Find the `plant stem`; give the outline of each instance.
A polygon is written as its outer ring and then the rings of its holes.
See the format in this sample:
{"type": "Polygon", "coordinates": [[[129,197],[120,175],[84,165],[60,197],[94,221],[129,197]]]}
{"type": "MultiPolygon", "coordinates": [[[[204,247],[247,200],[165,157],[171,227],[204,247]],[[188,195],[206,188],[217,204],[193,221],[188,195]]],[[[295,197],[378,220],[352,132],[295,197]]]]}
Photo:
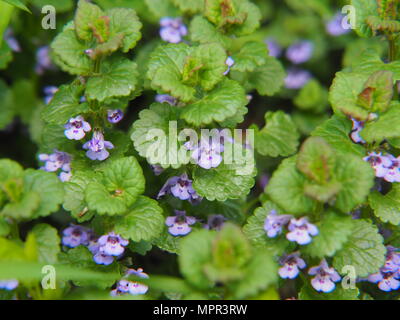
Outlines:
{"type": "Polygon", "coordinates": [[[388,60],[389,58],[389,62],[392,62],[396,60],[397,53],[396,50],[396,43],[395,38],[394,38],[391,36],[388,37],[389,45],[389,55],[388,60]]]}

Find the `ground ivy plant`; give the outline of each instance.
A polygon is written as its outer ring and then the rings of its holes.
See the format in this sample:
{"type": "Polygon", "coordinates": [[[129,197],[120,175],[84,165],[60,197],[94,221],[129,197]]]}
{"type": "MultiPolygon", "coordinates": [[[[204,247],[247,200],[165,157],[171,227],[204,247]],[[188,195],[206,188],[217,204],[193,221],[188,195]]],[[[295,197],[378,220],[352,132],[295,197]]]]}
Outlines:
{"type": "Polygon", "coordinates": [[[0,1],[2,43],[0,49],[0,138],[6,141],[0,151],[0,299],[261,299],[340,300],[399,299],[400,282],[400,98],[400,3],[396,0],[308,1],[299,6],[298,1],[224,0],[148,0],[48,1],[59,12],[56,32],[26,27],[39,19],[42,1],[0,1]],[[344,28],[342,6],[347,4],[355,11],[355,24],[344,28]],[[20,66],[31,60],[29,69],[20,66]]]}

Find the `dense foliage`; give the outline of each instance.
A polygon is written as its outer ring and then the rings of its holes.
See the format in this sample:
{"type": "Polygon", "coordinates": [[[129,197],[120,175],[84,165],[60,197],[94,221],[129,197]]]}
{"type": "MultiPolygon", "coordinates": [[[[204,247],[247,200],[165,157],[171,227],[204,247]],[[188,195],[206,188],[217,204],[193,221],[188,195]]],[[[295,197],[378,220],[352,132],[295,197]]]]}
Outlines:
{"type": "Polygon", "coordinates": [[[45,0],[0,0],[0,75],[0,299],[38,299],[288,299],[397,299],[400,286],[400,143],[400,1],[396,0],[284,0],[45,0]],[[43,28],[52,18],[48,5],[55,7],[56,29],[43,28]]]}

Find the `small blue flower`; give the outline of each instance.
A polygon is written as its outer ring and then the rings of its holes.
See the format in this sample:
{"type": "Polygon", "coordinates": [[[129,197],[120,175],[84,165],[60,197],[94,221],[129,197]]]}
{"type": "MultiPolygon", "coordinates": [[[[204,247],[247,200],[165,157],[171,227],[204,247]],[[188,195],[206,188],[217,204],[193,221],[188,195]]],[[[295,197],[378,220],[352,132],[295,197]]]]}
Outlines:
{"type": "Polygon", "coordinates": [[[83,117],[82,116],[78,116],[74,118],[71,118],[65,126],[65,130],[64,132],[66,137],[71,140],[80,140],[84,138],[85,137],[85,133],[90,131],[91,127],[89,123],[85,121],[83,117]]]}
{"type": "Polygon", "coordinates": [[[35,71],[38,75],[42,75],[46,70],[53,70],[56,68],[55,67],[51,60],[50,54],[50,50],[49,46],[42,46],[37,50],[36,55],[36,62],[35,71]]]}
{"type": "Polygon", "coordinates": [[[226,64],[228,68],[227,69],[223,74],[226,75],[230,72],[231,67],[233,66],[235,62],[231,56],[229,56],[226,60],[225,64],[226,64]]]}
{"type": "Polygon", "coordinates": [[[45,162],[45,166],[40,169],[50,172],[55,172],[61,169],[62,171],[59,176],[60,180],[64,182],[69,180],[72,176],[71,171],[71,156],[67,153],[55,150],[53,154],[39,154],[39,160],[45,162]]]}
{"type": "Polygon", "coordinates": [[[269,38],[265,40],[265,42],[268,48],[269,55],[276,58],[280,56],[282,52],[282,48],[281,47],[274,39],[270,38],[269,38]]]}
{"type": "Polygon", "coordinates": [[[201,167],[208,170],[208,169],[215,168],[219,166],[223,160],[221,154],[224,150],[224,147],[220,140],[215,139],[211,138],[209,139],[201,138],[198,144],[194,145],[190,144],[190,141],[185,144],[185,149],[192,150],[191,157],[195,163],[201,167]]]}
{"type": "Polygon", "coordinates": [[[266,218],[264,224],[264,229],[266,232],[268,237],[273,238],[277,236],[282,233],[282,230],[285,225],[289,222],[292,216],[290,215],[278,215],[276,211],[277,210],[271,210],[269,214],[266,218]]]}
{"type": "Polygon", "coordinates": [[[73,248],[74,248],[80,245],[88,245],[90,236],[92,233],[92,231],[84,227],[77,225],[71,224],[71,226],[65,229],[63,232],[62,244],[68,247],[73,248]]]}
{"type": "Polygon", "coordinates": [[[93,257],[93,261],[94,260],[96,264],[107,265],[109,265],[113,263],[114,259],[114,257],[106,254],[104,252],[100,252],[95,253],[93,257]]]}
{"type": "Polygon", "coordinates": [[[115,109],[117,110],[108,110],[107,115],[107,119],[110,123],[115,124],[119,122],[123,119],[124,115],[122,111],[119,109],[115,109]]]}
{"type": "Polygon", "coordinates": [[[11,279],[7,280],[0,280],[0,289],[5,289],[3,290],[11,291],[17,288],[19,284],[18,280],[14,279],[11,279]]]}
{"type": "Polygon", "coordinates": [[[110,153],[106,150],[109,149],[113,149],[114,145],[110,142],[104,140],[104,136],[103,135],[99,130],[95,130],[92,139],[83,145],[83,149],[89,150],[86,152],[86,156],[92,160],[97,160],[102,161],[108,158],[110,153]]]}
{"type": "Polygon", "coordinates": [[[7,28],[5,32],[3,37],[5,42],[6,42],[12,51],[16,52],[20,52],[22,51],[20,45],[18,41],[15,37],[12,29],[11,28],[7,28]]]}
{"type": "Polygon", "coordinates": [[[186,235],[191,232],[192,228],[189,226],[196,223],[196,219],[195,217],[187,216],[186,215],[185,211],[181,211],[175,210],[176,216],[171,216],[166,218],[165,224],[169,227],[168,230],[169,233],[174,236],[182,236],[186,235]]]}
{"type": "MultiPolygon", "coordinates": [[[[124,279],[123,279],[118,282],[116,289],[112,290],[111,293],[112,296],[117,296],[128,293],[132,295],[137,295],[146,294],[148,290],[148,286],[141,283],[135,281],[131,281],[124,279]]],[[[143,269],[139,268],[137,270],[133,269],[128,269],[125,274],[125,277],[128,277],[130,275],[134,275],[145,279],[150,277],[145,273],[144,274],[143,269]]]]}
{"type": "Polygon", "coordinates": [[[301,41],[292,45],[287,49],[286,54],[287,59],[291,61],[292,63],[296,64],[300,64],[308,61],[312,56],[314,49],[314,44],[310,41],[301,41]]]}
{"type": "Polygon", "coordinates": [[[110,233],[99,238],[97,242],[99,245],[99,252],[104,253],[107,255],[114,256],[119,256],[123,254],[126,246],[129,244],[129,241],[123,238],[119,235],[113,232],[110,233]]]}
{"type": "Polygon", "coordinates": [[[165,17],[160,20],[160,35],[162,39],[163,40],[170,43],[177,43],[181,42],[183,37],[187,35],[187,29],[185,25],[183,23],[181,18],[175,18],[165,17]]]}
{"type": "Polygon", "coordinates": [[[286,234],[287,239],[290,241],[296,242],[301,245],[309,244],[312,240],[311,236],[315,236],[318,234],[318,230],[316,226],[308,222],[308,219],[305,217],[298,219],[294,219],[296,218],[291,219],[289,224],[288,229],[290,232],[286,234]]]}
{"type": "Polygon", "coordinates": [[[176,106],[177,104],[177,99],[175,97],[165,94],[157,94],[155,98],[155,101],[161,103],[167,103],[172,106],[176,106]]]}
{"type": "Polygon", "coordinates": [[[58,87],[54,86],[46,86],[43,91],[44,91],[45,96],[44,98],[45,104],[49,104],[53,98],[55,94],[59,89],[58,87]]]}
{"type": "Polygon", "coordinates": [[[378,288],[383,291],[388,292],[394,290],[400,289],[400,253],[398,249],[392,246],[387,246],[386,260],[384,266],[376,273],[368,276],[368,281],[374,283],[378,283],[378,288]]]}
{"type": "Polygon", "coordinates": [[[279,274],[281,278],[286,279],[293,279],[297,277],[300,271],[300,269],[304,269],[306,266],[306,264],[304,260],[300,258],[300,255],[297,251],[293,253],[285,256],[280,260],[280,264],[283,266],[279,269],[279,274]]]}
{"type": "Polygon", "coordinates": [[[153,172],[156,176],[158,176],[164,172],[165,170],[162,166],[158,165],[150,165],[151,168],[153,172]]]}
{"type": "Polygon", "coordinates": [[[308,274],[316,276],[311,280],[312,287],[319,292],[323,292],[328,293],[335,289],[335,282],[339,281],[341,278],[340,276],[334,268],[330,268],[327,263],[325,259],[323,259],[319,266],[313,267],[309,269],[308,274]]]}
{"type": "Polygon", "coordinates": [[[311,79],[312,77],[310,72],[309,71],[295,68],[291,68],[287,70],[287,75],[285,79],[285,86],[287,89],[291,89],[295,90],[300,89],[306,85],[311,79]]]}
{"type": "Polygon", "coordinates": [[[158,199],[167,194],[171,194],[175,197],[181,200],[189,200],[191,203],[201,201],[202,198],[195,191],[192,186],[192,180],[189,179],[186,173],[185,173],[180,176],[176,176],[169,178],[157,195],[157,199],[158,199]]]}
{"type": "Polygon", "coordinates": [[[364,139],[360,136],[360,133],[364,127],[364,121],[357,121],[356,119],[352,118],[351,119],[353,123],[352,130],[350,134],[350,136],[353,142],[355,143],[359,143],[363,144],[366,143],[364,139]]]}
{"type": "Polygon", "coordinates": [[[392,157],[381,154],[383,153],[370,152],[367,156],[363,158],[363,160],[370,163],[375,172],[375,176],[381,178],[385,177],[388,173],[389,169],[392,165],[392,157]]]}
{"type": "Polygon", "coordinates": [[[326,23],[326,30],[328,34],[335,37],[340,36],[346,34],[350,32],[350,29],[345,29],[342,24],[342,22],[345,17],[344,15],[339,12],[332,19],[326,23]]]}

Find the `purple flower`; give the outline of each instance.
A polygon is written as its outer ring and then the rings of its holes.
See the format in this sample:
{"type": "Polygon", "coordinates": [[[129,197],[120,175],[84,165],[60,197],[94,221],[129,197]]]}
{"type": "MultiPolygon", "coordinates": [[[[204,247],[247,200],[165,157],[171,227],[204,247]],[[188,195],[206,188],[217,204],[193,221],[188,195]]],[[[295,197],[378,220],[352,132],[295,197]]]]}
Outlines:
{"type": "Polygon", "coordinates": [[[21,48],[19,43],[17,39],[15,37],[12,29],[11,28],[7,28],[4,34],[4,41],[7,42],[8,45],[12,51],[17,52],[21,52],[21,48]]]}
{"type": "Polygon", "coordinates": [[[176,106],[177,102],[177,99],[175,97],[165,94],[157,94],[155,98],[156,102],[163,103],[167,103],[172,106],[176,106]]]}
{"type": "Polygon", "coordinates": [[[276,211],[277,210],[271,210],[269,214],[266,218],[264,224],[264,229],[266,232],[268,237],[273,238],[282,233],[282,230],[283,226],[287,224],[290,220],[292,216],[290,215],[278,215],[276,211]]]}
{"type": "Polygon", "coordinates": [[[290,220],[290,225],[289,223],[288,229],[290,232],[286,234],[287,239],[290,241],[296,242],[301,245],[309,244],[312,240],[311,236],[315,236],[318,234],[318,230],[316,226],[308,222],[308,218],[304,217],[303,218],[297,219],[294,218],[290,220]]]}
{"type": "Polygon", "coordinates": [[[280,45],[272,38],[269,38],[264,41],[267,46],[269,53],[269,55],[276,58],[280,56],[282,52],[282,49],[280,45]]]}
{"type": "Polygon", "coordinates": [[[54,172],[60,169],[64,171],[68,172],[71,170],[70,166],[71,158],[69,154],[67,153],[55,150],[56,151],[52,154],[40,154],[39,156],[39,160],[45,162],[45,163],[44,167],[40,168],[42,169],[49,172],[54,172]]]}
{"type": "Polygon", "coordinates": [[[169,233],[174,236],[182,236],[186,235],[191,232],[192,228],[189,226],[196,223],[196,219],[195,217],[187,216],[186,215],[185,211],[181,211],[175,210],[175,216],[170,216],[166,218],[165,224],[169,227],[168,230],[169,233]]]}
{"type": "Polygon", "coordinates": [[[356,119],[352,118],[351,119],[353,123],[352,130],[350,134],[351,139],[356,143],[360,143],[364,144],[365,142],[365,141],[360,135],[361,130],[364,128],[364,122],[362,121],[357,121],[356,119]]]}
{"type": "Polygon", "coordinates": [[[226,220],[228,220],[222,215],[218,214],[216,215],[212,215],[208,216],[207,222],[208,223],[204,225],[204,229],[205,228],[209,230],[215,230],[220,231],[223,226],[226,220]]]}
{"type": "Polygon", "coordinates": [[[400,253],[398,249],[392,246],[387,246],[386,260],[384,266],[376,273],[368,276],[368,281],[374,283],[378,283],[379,289],[383,291],[388,292],[392,290],[396,290],[400,288],[400,280],[399,282],[400,274],[400,253]]]}
{"type": "Polygon", "coordinates": [[[110,153],[106,150],[109,149],[113,149],[114,145],[110,142],[109,141],[105,141],[103,135],[100,131],[96,130],[95,129],[92,139],[83,145],[83,149],[88,149],[87,153],[86,151],[86,156],[92,160],[97,160],[102,161],[108,158],[110,153]]]}
{"type": "Polygon", "coordinates": [[[109,234],[101,236],[98,240],[99,247],[99,251],[106,254],[107,255],[115,256],[119,256],[123,253],[125,249],[124,247],[128,245],[129,241],[123,238],[119,235],[114,233],[114,232],[109,233],[109,234]]]}
{"type": "Polygon", "coordinates": [[[70,180],[72,176],[72,173],[70,172],[62,172],[59,174],[59,178],[62,182],[66,182],[70,180]]]}
{"type": "Polygon", "coordinates": [[[185,143],[186,149],[193,151],[191,157],[195,162],[196,164],[205,169],[209,169],[218,167],[221,163],[223,159],[220,153],[224,151],[224,147],[220,140],[212,138],[206,139],[202,138],[199,143],[195,145],[191,145],[190,142],[185,143]]]}
{"type": "Polygon", "coordinates": [[[349,32],[350,32],[350,29],[345,29],[342,24],[343,18],[344,20],[344,15],[343,15],[339,12],[329,21],[326,24],[326,32],[332,36],[340,36],[349,32]]]}
{"type": "Polygon", "coordinates": [[[17,288],[19,284],[18,280],[14,279],[11,279],[7,280],[0,280],[0,289],[8,290],[9,291],[13,290],[17,288]]]}
{"type": "Polygon", "coordinates": [[[94,260],[96,264],[107,265],[109,265],[113,263],[114,259],[114,257],[103,252],[98,251],[98,252],[94,254],[93,259],[94,260]]]}
{"type": "Polygon", "coordinates": [[[44,87],[44,92],[45,96],[44,98],[45,104],[49,104],[53,98],[55,94],[59,89],[58,87],[54,86],[48,86],[44,87]]]}
{"type": "Polygon", "coordinates": [[[335,289],[335,282],[339,281],[341,278],[335,269],[331,267],[329,267],[325,259],[323,259],[319,266],[313,267],[309,269],[308,274],[316,276],[311,280],[312,287],[319,292],[323,292],[328,293],[335,289]]]}
{"type": "Polygon", "coordinates": [[[287,75],[285,79],[285,87],[288,89],[292,89],[297,90],[295,89],[300,89],[303,87],[310,81],[312,77],[309,71],[300,69],[292,68],[288,70],[287,71],[287,75]]]}
{"type": "Polygon", "coordinates": [[[85,136],[85,132],[90,132],[91,128],[90,124],[84,120],[83,116],[78,116],[74,118],[71,118],[65,126],[64,126],[66,130],[64,132],[67,138],[71,140],[80,140],[84,138],[85,136]]]}
{"type": "Polygon", "coordinates": [[[71,224],[71,226],[65,229],[63,232],[62,244],[68,247],[73,248],[74,248],[80,245],[88,245],[90,236],[92,233],[92,231],[86,228],[79,225],[77,225],[71,224]]]}
{"type": "MultiPolygon", "coordinates": [[[[112,296],[117,296],[119,295],[128,293],[134,295],[138,295],[147,293],[149,287],[145,285],[135,281],[131,281],[124,279],[123,279],[118,282],[116,289],[112,290],[111,293],[112,296]]],[[[129,276],[130,275],[134,275],[145,279],[150,277],[145,273],[142,271],[144,270],[140,268],[136,270],[134,269],[128,269],[125,275],[125,277],[129,276]]]]}
{"type": "Polygon", "coordinates": [[[226,64],[228,68],[227,69],[223,74],[226,75],[230,72],[231,67],[233,66],[235,62],[232,57],[229,56],[226,60],[225,64],[226,64]]]}
{"type": "Polygon", "coordinates": [[[186,173],[185,173],[180,176],[175,176],[167,180],[167,181],[161,189],[158,194],[157,199],[158,199],[167,194],[171,194],[175,197],[181,200],[188,200],[192,202],[196,202],[201,200],[201,198],[192,187],[192,180],[189,179],[186,173]]]}
{"type": "Polygon", "coordinates": [[[178,43],[182,41],[182,37],[186,36],[187,34],[187,29],[185,25],[183,23],[181,18],[175,18],[165,17],[160,20],[160,35],[162,39],[163,40],[170,43],[178,43]]]}
{"type": "Polygon", "coordinates": [[[107,120],[111,123],[115,124],[119,122],[123,119],[124,114],[123,113],[120,109],[115,109],[117,110],[108,110],[107,115],[107,120]]]}
{"type": "Polygon", "coordinates": [[[290,254],[283,257],[280,261],[280,263],[282,266],[278,271],[281,278],[286,279],[293,279],[297,277],[300,271],[299,269],[304,269],[306,266],[306,264],[302,258],[300,258],[300,254],[297,252],[290,254]]]}
{"type": "Polygon", "coordinates": [[[35,72],[40,75],[41,75],[47,70],[52,70],[56,69],[52,62],[50,56],[50,50],[49,46],[42,46],[37,50],[36,55],[36,61],[35,72]]]}
{"type": "Polygon", "coordinates": [[[388,169],[386,174],[383,178],[387,181],[392,183],[395,182],[400,182],[400,157],[396,158],[390,154],[386,156],[391,160],[391,165],[386,169],[388,169]]]}
{"type": "Polygon", "coordinates": [[[312,42],[310,41],[301,41],[292,45],[288,48],[286,52],[286,56],[292,63],[296,64],[300,64],[308,61],[312,56],[314,50],[314,46],[312,42]]]}
{"type": "Polygon", "coordinates": [[[165,170],[162,166],[158,165],[150,165],[151,168],[153,172],[156,176],[158,176],[164,172],[165,170]]]}
{"type": "Polygon", "coordinates": [[[374,170],[375,172],[375,176],[381,178],[385,177],[388,173],[389,169],[392,165],[392,161],[390,157],[382,155],[382,153],[370,152],[367,156],[363,158],[363,160],[369,162],[374,170]]]}

